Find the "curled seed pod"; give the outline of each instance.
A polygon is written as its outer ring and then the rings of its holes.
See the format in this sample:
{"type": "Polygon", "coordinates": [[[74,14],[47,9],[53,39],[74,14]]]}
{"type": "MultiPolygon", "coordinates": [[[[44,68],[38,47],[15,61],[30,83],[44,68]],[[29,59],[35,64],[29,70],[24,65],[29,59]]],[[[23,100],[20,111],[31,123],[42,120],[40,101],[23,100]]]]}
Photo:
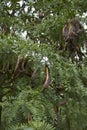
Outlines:
{"type": "Polygon", "coordinates": [[[47,64],[45,66],[45,72],[44,70],[45,75],[43,87],[43,92],[47,87],[48,89],[48,85],[49,86],[51,82],[50,71],[50,70],[47,64]]]}

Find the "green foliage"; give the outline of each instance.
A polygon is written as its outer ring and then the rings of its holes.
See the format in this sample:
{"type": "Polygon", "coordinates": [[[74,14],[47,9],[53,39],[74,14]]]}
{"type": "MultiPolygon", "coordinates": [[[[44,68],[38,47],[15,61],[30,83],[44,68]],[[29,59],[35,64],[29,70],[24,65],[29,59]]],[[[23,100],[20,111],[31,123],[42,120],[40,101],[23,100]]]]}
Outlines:
{"type": "MultiPolygon", "coordinates": [[[[87,7],[87,2],[84,0],[77,1],[75,0],[70,1],[70,0],[37,0],[22,0],[24,1],[19,0],[13,1],[15,0],[1,0],[0,5],[0,10],[1,8],[0,15],[0,129],[3,130],[87,130],[87,72],[87,52],[83,53],[86,54],[82,61],[75,61],[75,63],[71,63],[71,59],[67,59],[66,54],[63,47],[62,51],[59,47],[61,44],[65,46],[64,40],[62,34],[62,29],[66,21],[71,18],[78,16],[82,22],[87,21],[87,19],[83,14],[87,12],[86,5],[87,7]],[[44,70],[45,64],[48,64],[50,71],[51,79],[51,83],[47,89],[43,93],[43,83],[45,75],[44,70]],[[13,78],[17,64],[18,58],[19,56],[23,58],[27,58],[27,63],[21,66],[17,74],[16,73],[17,78],[13,78]],[[38,69],[37,73],[32,86],[32,73],[37,69],[38,69]],[[57,90],[62,87],[62,91],[57,90]],[[57,109],[59,110],[55,110],[55,106],[57,109]]],[[[83,48],[85,42],[85,50],[87,51],[86,44],[86,31],[84,36],[79,40],[83,48]]]]}
{"type": "Polygon", "coordinates": [[[44,122],[31,122],[29,126],[25,125],[26,126],[22,125],[18,127],[17,125],[17,127],[11,126],[13,127],[9,129],[12,130],[38,130],[36,129],[41,130],[54,130],[54,129],[51,125],[44,122]]]}

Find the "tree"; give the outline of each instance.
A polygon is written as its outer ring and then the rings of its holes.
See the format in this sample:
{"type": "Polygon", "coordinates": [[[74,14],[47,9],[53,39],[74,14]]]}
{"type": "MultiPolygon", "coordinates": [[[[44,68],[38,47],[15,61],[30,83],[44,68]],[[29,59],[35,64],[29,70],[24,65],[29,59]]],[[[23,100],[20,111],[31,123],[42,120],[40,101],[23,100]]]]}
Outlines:
{"type": "MultiPolygon", "coordinates": [[[[23,1],[17,0],[9,0],[7,1],[1,1],[0,4],[1,9],[0,16],[1,17],[0,22],[0,68],[0,128],[3,130],[12,130],[14,129],[19,130],[19,129],[23,130],[27,129],[32,130],[38,129],[49,130],[53,129],[58,130],[58,129],[63,130],[85,130],[87,127],[86,121],[87,117],[87,104],[86,100],[87,98],[87,78],[86,69],[87,71],[86,62],[87,58],[85,52],[85,57],[80,61],[76,61],[72,64],[71,58],[67,60],[67,53],[64,49],[66,43],[65,42],[62,33],[62,28],[64,27],[66,20],[74,18],[78,15],[83,24],[86,23],[86,17],[81,17],[87,12],[86,7],[87,3],[85,0],[79,1],[74,0],[70,1],[44,0],[45,1],[37,0],[21,0],[23,1]],[[51,81],[43,93],[43,83],[45,74],[44,70],[45,68],[45,64],[48,64],[50,72],[51,81]],[[36,74],[32,83],[32,76],[36,71],[36,74]]],[[[81,47],[85,46],[86,50],[86,29],[85,34],[80,40],[81,47]]]]}

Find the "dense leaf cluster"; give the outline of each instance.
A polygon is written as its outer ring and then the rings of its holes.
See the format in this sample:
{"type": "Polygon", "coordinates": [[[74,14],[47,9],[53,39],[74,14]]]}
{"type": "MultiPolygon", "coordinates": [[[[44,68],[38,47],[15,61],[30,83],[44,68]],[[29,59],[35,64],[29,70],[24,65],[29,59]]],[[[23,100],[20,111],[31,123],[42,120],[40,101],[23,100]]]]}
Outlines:
{"type": "Polygon", "coordinates": [[[86,17],[85,17],[87,10],[86,8],[87,4],[86,0],[71,0],[29,0],[1,0],[0,3],[0,56],[0,129],[3,130],[87,130],[87,72],[87,59],[86,55],[87,51],[86,30],[83,36],[79,41],[83,50],[85,55],[81,62],[77,59],[73,64],[71,58],[67,60],[67,53],[64,49],[65,45],[64,39],[62,35],[62,29],[65,24],[67,20],[78,16],[82,23],[82,24],[86,24],[86,17]],[[48,88],[43,92],[44,73],[45,63],[49,66],[51,82],[48,88]],[[33,72],[38,69],[36,76],[32,85],[32,76],[33,72]],[[19,69],[17,70],[18,57],[23,60],[19,66],[19,69]],[[27,62],[24,61],[27,60],[27,62]]]}

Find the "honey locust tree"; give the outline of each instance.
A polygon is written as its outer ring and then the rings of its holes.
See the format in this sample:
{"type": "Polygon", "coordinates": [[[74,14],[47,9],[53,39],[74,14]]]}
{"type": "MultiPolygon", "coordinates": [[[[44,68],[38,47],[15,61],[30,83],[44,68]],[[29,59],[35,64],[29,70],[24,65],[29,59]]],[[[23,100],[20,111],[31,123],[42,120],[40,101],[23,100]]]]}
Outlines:
{"type": "Polygon", "coordinates": [[[1,0],[0,3],[0,57],[0,124],[1,130],[27,130],[25,129],[34,130],[49,130],[53,129],[58,130],[58,129],[63,130],[83,130],[87,129],[87,123],[86,125],[87,115],[87,81],[87,75],[86,73],[87,69],[86,62],[87,64],[86,51],[87,47],[86,38],[86,28],[85,31],[85,35],[80,40],[81,48],[85,47],[85,56],[82,61],[72,63],[70,58],[69,61],[66,56],[67,52],[64,50],[65,44],[62,34],[62,29],[65,24],[67,20],[78,16],[82,23],[86,25],[86,10],[87,2],[84,0],[79,1],[73,0],[59,0],[22,0],[1,0]],[[44,81],[45,77],[47,83],[48,81],[49,72],[51,81],[47,86],[47,87],[43,93],[44,81]],[[46,63],[50,67],[46,77],[44,70],[46,63]]]}

